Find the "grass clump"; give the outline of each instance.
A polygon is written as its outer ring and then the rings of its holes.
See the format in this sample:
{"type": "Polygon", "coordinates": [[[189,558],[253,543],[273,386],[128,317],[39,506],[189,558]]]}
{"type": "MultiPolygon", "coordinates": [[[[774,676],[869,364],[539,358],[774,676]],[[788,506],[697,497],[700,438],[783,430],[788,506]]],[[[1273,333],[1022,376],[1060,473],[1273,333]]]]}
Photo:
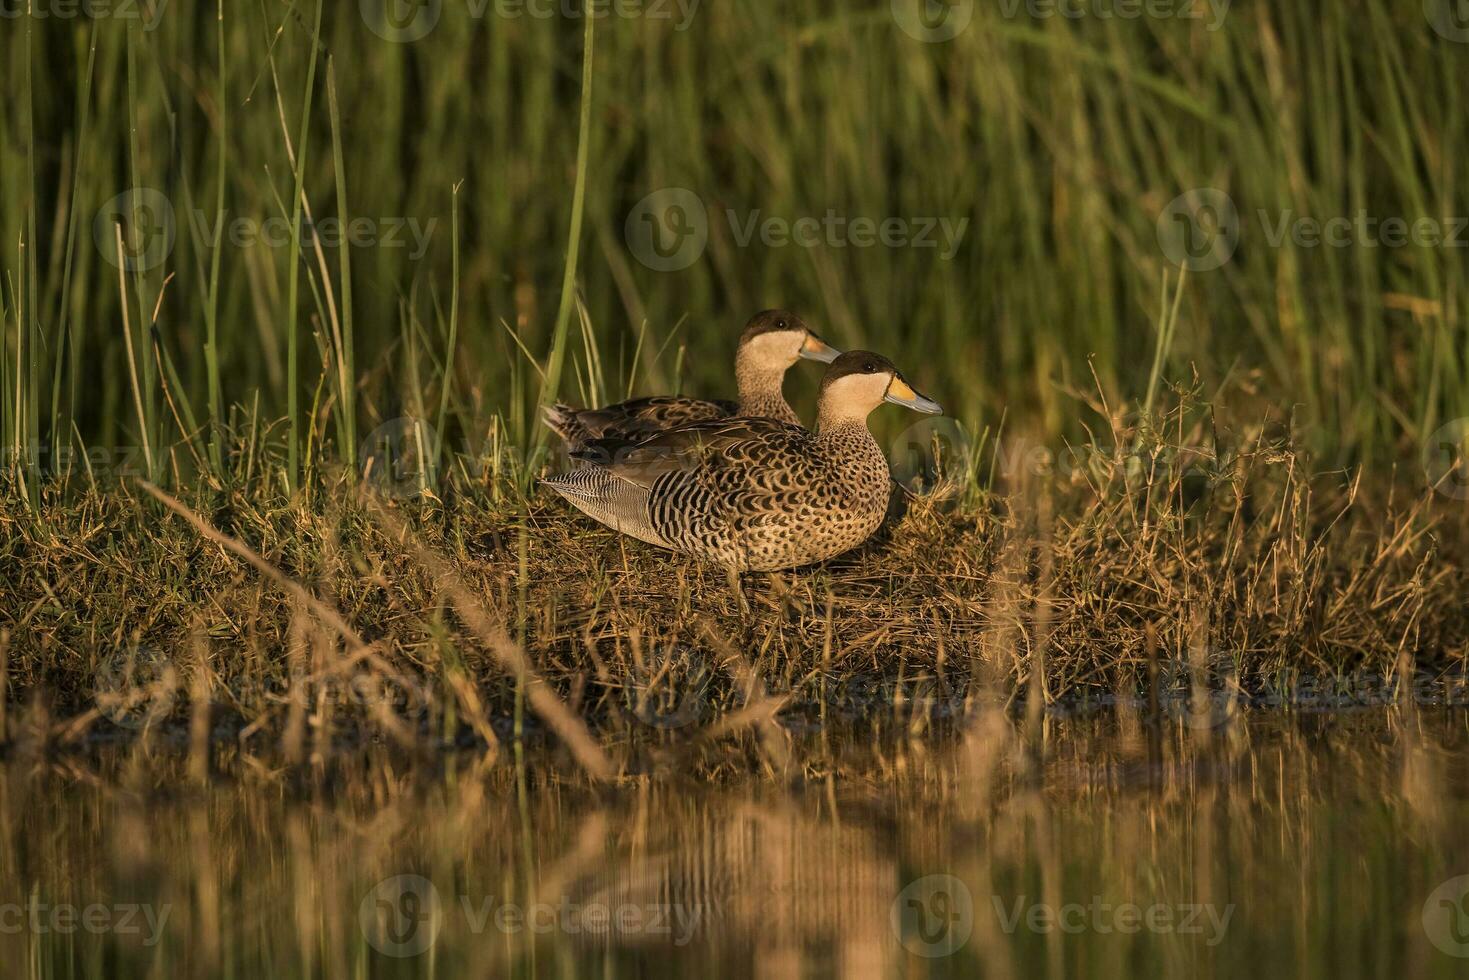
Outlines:
{"type": "Polygon", "coordinates": [[[265,453],[251,489],[186,493],[170,510],[135,483],[87,490],[46,507],[39,521],[16,501],[2,517],[13,533],[4,565],[9,700],[46,707],[52,738],[180,725],[202,708],[221,737],[300,756],[308,727],[321,753],[376,733],[423,752],[471,745],[487,751],[541,733],[589,753],[610,773],[620,762],[611,748],[664,742],[671,731],[700,744],[742,731],[779,743],[802,726],[889,729],[947,723],[998,693],[1018,710],[1064,711],[1082,702],[1186,693],[1189,685],[1259,695],[1305,675],[1325,688],[1371,671],[1392,683],[1463,677],[1469,630],[1461,599],[1469,583],[1463,526],[1442,496],[1313,469],[1278,426],[1207,438],[1209,412],[1185,400],[1163,413],[1051,454],[1010,439],[996,445],[993,484],[896,501],[895,518],[864,548],[816,567],[742,580],[596,527],[542,494],[522,495],[518,476],[446,479],[438,493],[395,499],[340,483],[301,497],[283,492],[279,456],[265,453]]]}

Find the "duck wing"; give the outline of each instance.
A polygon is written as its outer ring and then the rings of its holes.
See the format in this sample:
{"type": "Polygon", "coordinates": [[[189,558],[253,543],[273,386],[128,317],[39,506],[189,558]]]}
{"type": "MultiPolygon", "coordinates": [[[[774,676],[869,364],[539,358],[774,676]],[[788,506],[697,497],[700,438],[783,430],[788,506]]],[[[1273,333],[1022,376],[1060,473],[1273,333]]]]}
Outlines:
{"type": "Polygon", "coordinates": [[[684,424],[636,442],[616,439],[592,440],[584,449],[571,454],[576,458],[591,462],[620,478],[644,487],[651,487],[659,477],[672,472],[704,471],[708,473],[766,467],[780,467],[792,460],[801,458],[811,435],[801,427],[774,419],[737,417],[684,424]]]}
{"type": "Polygon", "coordinates": [[[602,437],[634,441],[675,426],[697,421],[725,418],[738,412],[738,403],[725,400],[704,400],[681,396],[651,396],[626,401],[594,409],[575,409],[558,404],[546,412],[547,424],[569,441],[578,444],[602,437]]]}

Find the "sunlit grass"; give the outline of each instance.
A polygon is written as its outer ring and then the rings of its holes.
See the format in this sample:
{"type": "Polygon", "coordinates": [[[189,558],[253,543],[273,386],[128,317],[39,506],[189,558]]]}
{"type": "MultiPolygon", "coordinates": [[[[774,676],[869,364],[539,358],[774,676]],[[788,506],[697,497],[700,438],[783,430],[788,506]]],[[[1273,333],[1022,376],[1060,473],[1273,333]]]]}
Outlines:
{"type": "Polygon", "coordinates": [[[1216,31],[1207,20],[1026,19],[979,5],[972,25],[949,43],[924,45],[897,29],[886,5],[699,9],[686,26],[653,18],[598,21],[595,62],[583,20],[473,16],[453,3],[428,37],[403,45],[373,35],[353,4],[170,4],[157,19],[17,22],[4,38],[12,99],[0,106],[5,176],[0,201],[4,304],[4,432],[27,495],[79,448],[152,445],[156,480],[191,482],[201,467],[221,481],[248,445],[224,440],[251,413],[289,420],[260,447],[284,453],[291,482],[339,461],[356,470],[357,436],[421,403],[446,445],[506,439],[523,454],[544,444],[533,407],[600,362],[609,393],[636,375],[638,389],[728,392],[733,335],[751,311],[778,303],[800,309],[836,343],[885,351],[962,419],[994,428],[1001,415],[1045,436],[1080,435],[1071,395],[1100,386],[1122,407],[1197,369],[1206,389],[1244,379],[1226,419],[1296,413],[1303,442],[1335,463],[1409,458],[1441,423],[1467,414],[1464,262],[1454,246],[1332,247],[1268,241],[1281,217],[1450,218],[1467,210],[1452,162],[1466,136],[1458,86],[1469,52],[1436,34],[1418,7],[1375,3],[1309,10],[1231,9],[1216,31]],[[1157,242],[1156,220],[1173,197],[1200,186],[1227,190],[1241,215],[1241,246],[1225,267],[1192,275],[1172,312],[1159,307],[1172,267],[1157,242]],[[968,220],[952,259],[934,249],[739,243],[749,219],[818,217],[968,220]],[[660,187],[688,187],[708,209],[709,245],[687,270],[660,273],[641,265],[623,234],[633,204],[660,187]],[[129,274],[126,300],[111,285],[111,244],[94,242],[97,208],[130,187],[157,188],[174,207],[173,250],[129,274]],[[362,245],[318,247],[295,232],[335,219],[368,223],[362,245]],[[128,302],[144,417],[136,419],[118,324],[128,302]],[[271,241],[231,239],[230,222],[285,219],[292,228],[271,241]],[[571,342],[576,302],[584,303],[596,357],[571,342]],[[1158,345],[1150,325],[1168,320],[1173,331],[1160,359],[1137,355],[1158,345]],[[225,218],[222,242],[200,233],[225,218]]]}
{"type": "MultiPolygon", "coordinates": [[[[1417,2],[1231,6],[1223,20],[1033,17],[984,2],[957,38],[927,45],[897,27],[889,2],[699,4],[689,20],[501,16],[449,1],[436,28],[410,44],[377,37],[354,1],[174,2],[129,17],[4,19],[0,46],[0,625],[0,958],[7,976],[415,976],[672,975],[1457,976],[1419,924],[1426,895],[1465,864],[1462,710],[1468,643],[1469,533],[1455,472],[1424,456],[1429,434],[1469,412],[1469,268],[1458,245],[1311,244],[1274,232],[1297,218],[1433,219],[1463,240],[1466,46],[1438,35],[1417,2]],[[735,333],[753,311],[794,307],[835,345],[880,350],[959,424],[927,429],[884,409],[871,421],[912,495],[865,547],[813,568],[742,578],[617,537],[534,490],[556,458],[537,407],[670,391],[729,396],[735,333]],[[686,951],[467,927],[461,902],[647,897],[708,902],[719,921],[686,951]],[[991,911],[1025,897],[1046,901],[1214,902],[1236,909],[1226,943],[1166,934],[1006,932],[991,911]],[[921,958],[891,926],[901,888],[925,874],[955,874],[975,892],[976,935],[952,957],[921,958]],[[439,944],[416,958],[383,955],[361,919],[376,884],[402,873],[429,876],[449,905],[439,944]],[[1202,187],[1225,191],[1240,217],[1239,247],[1219,269],[1179,270],[1158,237],[1168,203],[1202,187]],[[154,943],[112,932],[9,929],[11,907],[25,901],[167,905],[175,918],[154,943]],[[666,187],[690,190],[707,218],[707,242],[685,268],[659,272],[636,242],[635,206],[666,187]],[[855,243],[855,218],[963,233],[946,249],[855,243]],[[835,214],[849,232],[811,247],[761,238],[760,223],[835,214]],[[1360,693],[1364,679],[1386,694],[1365,713],[1322,715],[1320,700],[1360,693]]],[[[817,374],[799,366],[787,389],[809,419],[817,374]]]]}

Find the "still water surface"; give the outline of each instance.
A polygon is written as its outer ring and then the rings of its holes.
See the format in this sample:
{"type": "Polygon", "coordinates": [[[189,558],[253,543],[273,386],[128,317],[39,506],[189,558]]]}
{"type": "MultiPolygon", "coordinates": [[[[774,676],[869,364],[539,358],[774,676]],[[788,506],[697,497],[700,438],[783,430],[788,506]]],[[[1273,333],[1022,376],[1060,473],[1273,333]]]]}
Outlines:
{"type": "Polygon", "coordinates": [[[1394,709],[1326,714],[1254,713],[1219,731],[1151,727],[1115,717],[1049,722],[1029,740],[996,717],[968,733],[804,755],[818,760],[790,779],[772,779],[769,771],[633,778],[600,790],[567,773],[449,759],[433,767],[384,759],[303,782],[241,757],[202,783],[166,753],[128,749],[83,760],[10,758],[0,769],[0,957],[7,976],[292,977],[1157,977],[1469,977],[1469,713],[1394,709]]]}

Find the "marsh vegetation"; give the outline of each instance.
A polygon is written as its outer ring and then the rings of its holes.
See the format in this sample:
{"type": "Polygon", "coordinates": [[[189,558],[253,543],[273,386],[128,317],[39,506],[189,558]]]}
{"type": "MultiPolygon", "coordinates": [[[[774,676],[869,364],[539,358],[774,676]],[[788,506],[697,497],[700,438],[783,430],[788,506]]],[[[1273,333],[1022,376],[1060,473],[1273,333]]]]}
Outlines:
{"type": "MultiPolygon", "coordinates": [[[[1453,976],[1469,954],[1464,752],[1469,691],[1469,314],[1462,84],[1469,40],[1446,4],[1342,3],[1130,18],[1049,15],[1036,4],[950,4],[953,35],[897,4],[618,5],[597,19],[528,5],[269,2],[43,6],[0,22],[0,529],[0,960],[28,976],[923,975],[1453,976]],[[578,516],[537,484],[572,464],[537,420],[544,404],[600,405],[642,392],[732,397],[731,353],[745,318],[773,305],[797,309],[833,345],[881,351],[952,414],[939,420],[873,416],[897,481],[887,522],[863,547],[809,568],[746,576],[644,547],[578,516]]],[[[817,374],[794,368],[785,392],[810,420],[817,374]]]]}

